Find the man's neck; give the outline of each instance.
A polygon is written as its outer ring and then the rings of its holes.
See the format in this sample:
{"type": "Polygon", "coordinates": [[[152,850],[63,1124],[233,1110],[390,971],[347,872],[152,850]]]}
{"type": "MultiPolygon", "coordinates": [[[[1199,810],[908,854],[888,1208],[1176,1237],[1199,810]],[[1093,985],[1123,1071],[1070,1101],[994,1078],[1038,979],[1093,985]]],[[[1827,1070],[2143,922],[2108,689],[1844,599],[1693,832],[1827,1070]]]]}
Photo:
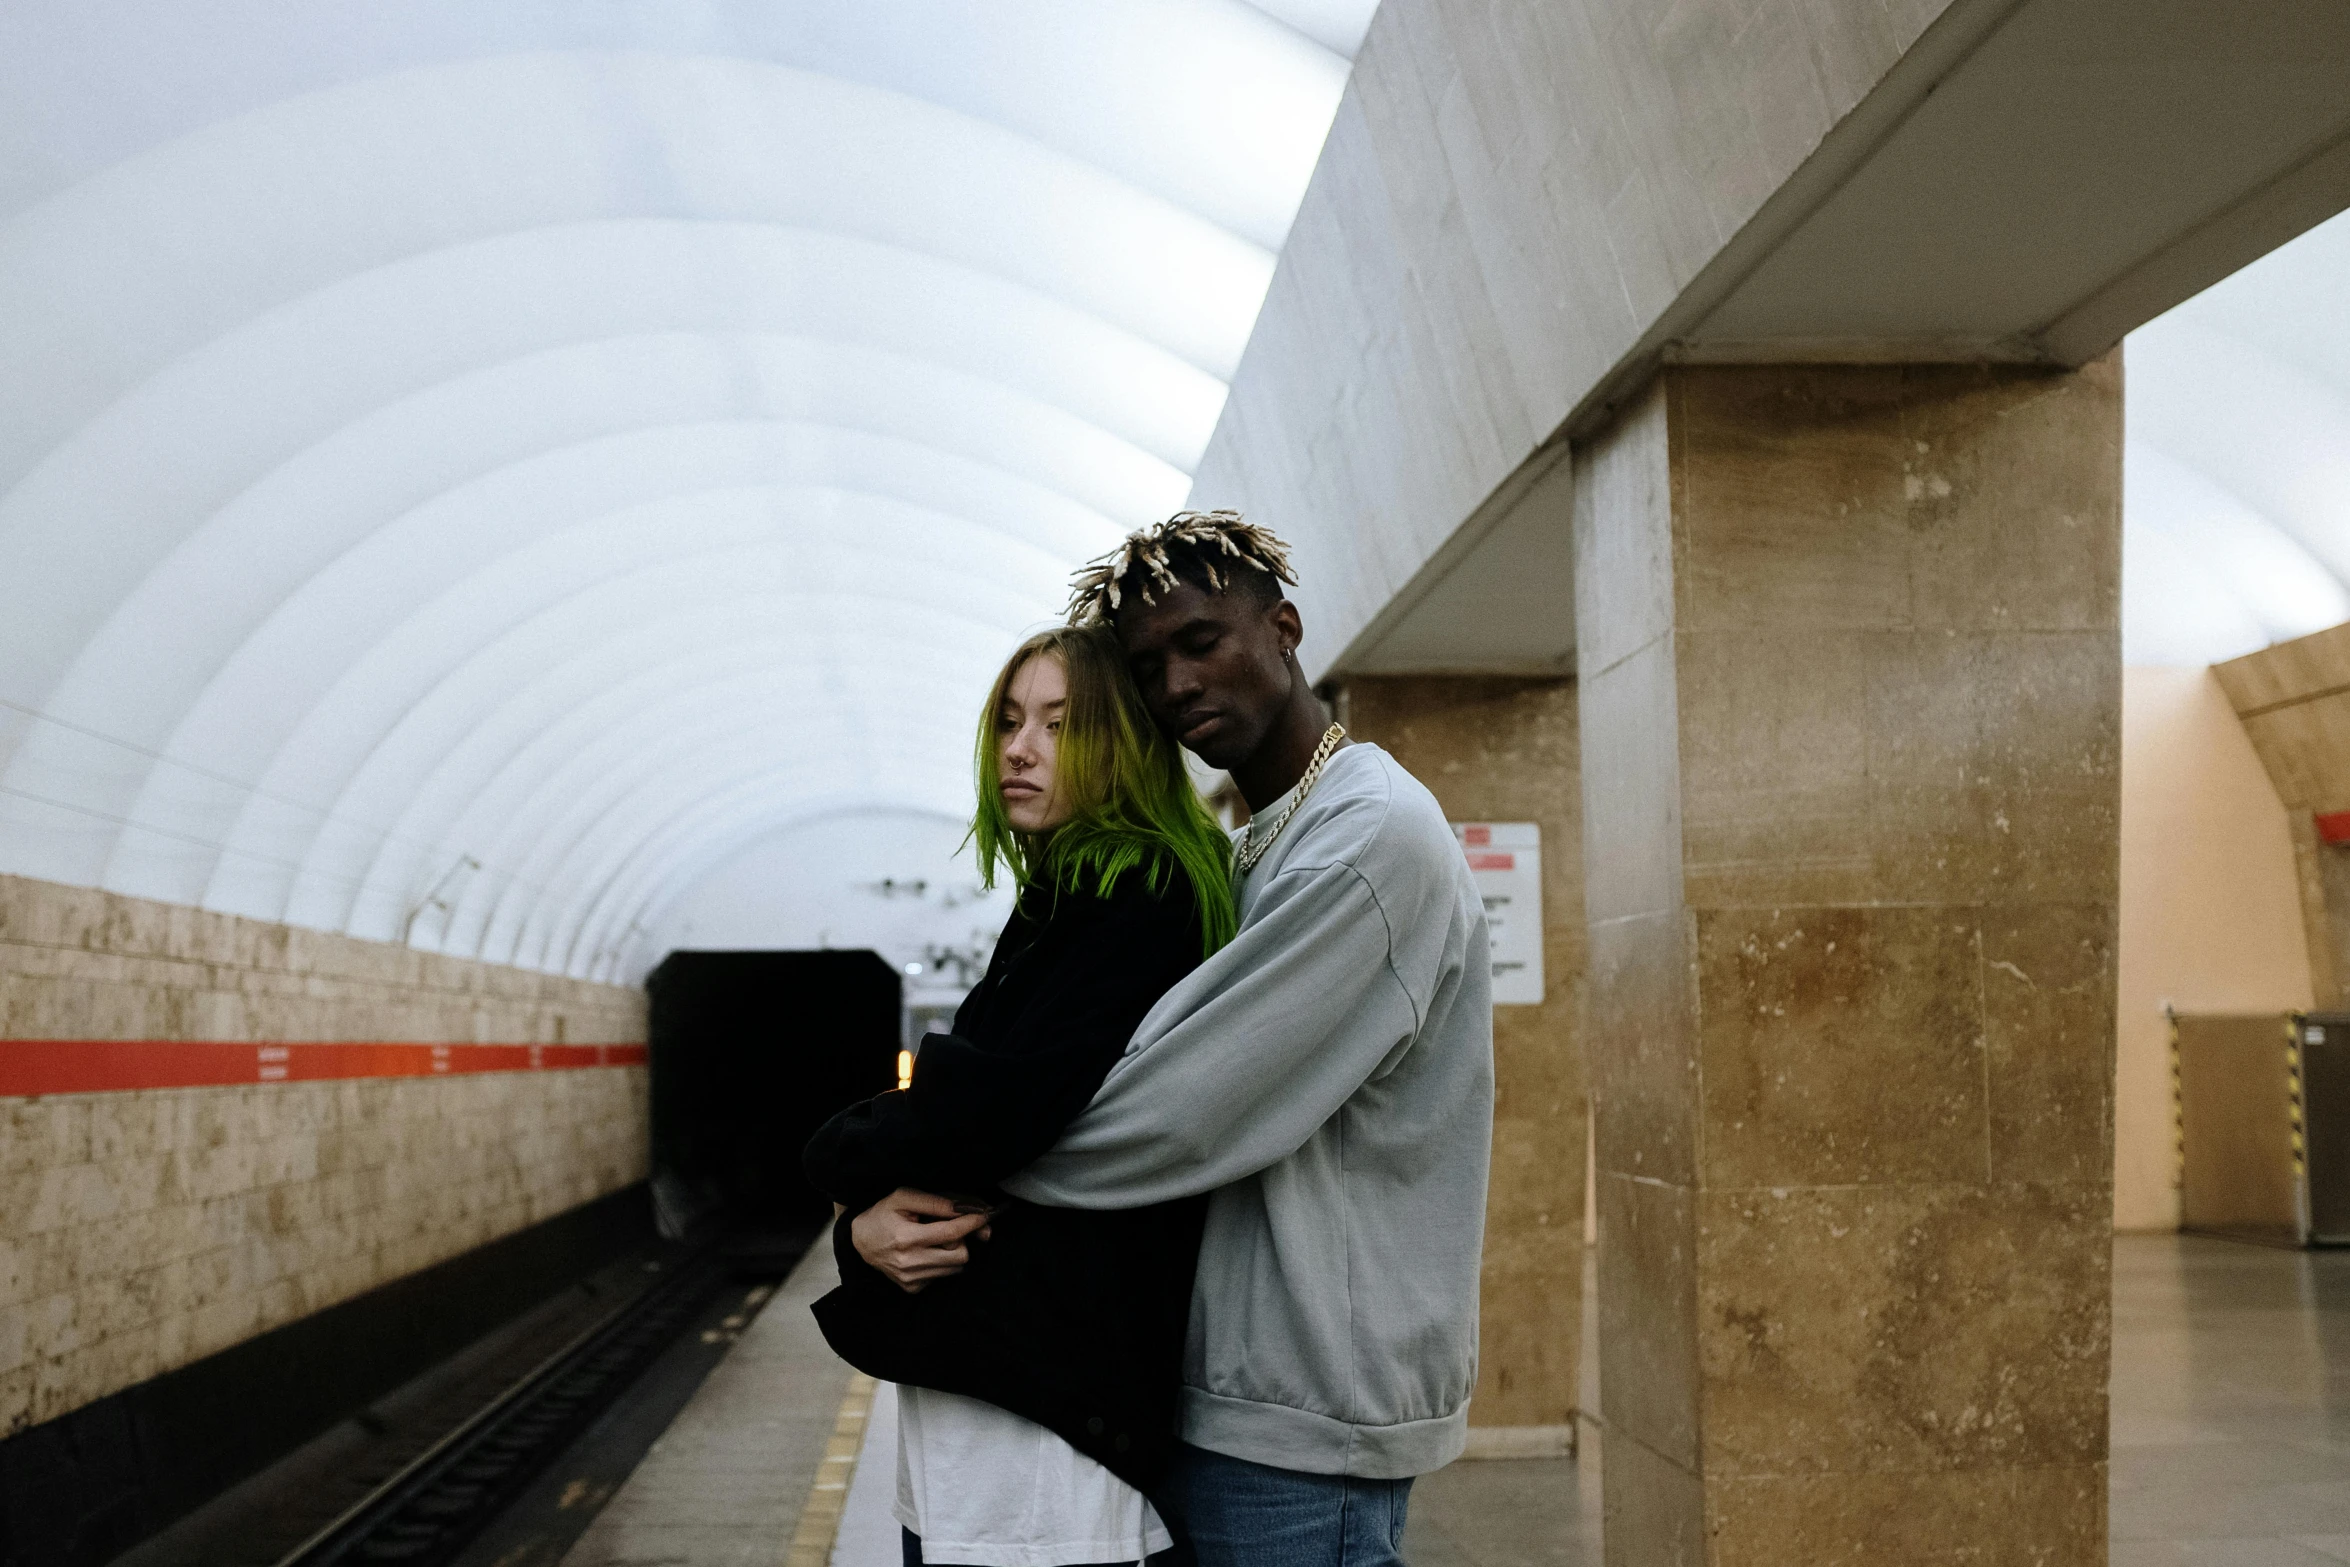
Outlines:
{"type": "Polygon", "coordinates": [[[1300,679],[1278,718],[1250,758],[1231,770],[1232,779],[1252,813],[1261,812],[1299,783],[1328,726],[1327,715],[1308,687],[1300,679]]]}

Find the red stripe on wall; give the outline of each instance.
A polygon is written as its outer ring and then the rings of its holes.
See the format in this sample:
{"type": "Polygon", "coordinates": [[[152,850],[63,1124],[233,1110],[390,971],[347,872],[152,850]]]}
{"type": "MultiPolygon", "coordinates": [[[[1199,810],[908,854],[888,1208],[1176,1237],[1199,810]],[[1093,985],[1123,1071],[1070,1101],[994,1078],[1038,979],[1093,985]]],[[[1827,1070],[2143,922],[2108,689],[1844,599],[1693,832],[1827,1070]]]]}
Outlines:
{"type": "Polygon", "coordinates": [[[350,1042],[218,1042],[67,1040],[0,1040],[0,1097],[279,1082],[426,1076],[637,1065],[649,1059],[645,1044],[447,1044],[350,1042]]]}

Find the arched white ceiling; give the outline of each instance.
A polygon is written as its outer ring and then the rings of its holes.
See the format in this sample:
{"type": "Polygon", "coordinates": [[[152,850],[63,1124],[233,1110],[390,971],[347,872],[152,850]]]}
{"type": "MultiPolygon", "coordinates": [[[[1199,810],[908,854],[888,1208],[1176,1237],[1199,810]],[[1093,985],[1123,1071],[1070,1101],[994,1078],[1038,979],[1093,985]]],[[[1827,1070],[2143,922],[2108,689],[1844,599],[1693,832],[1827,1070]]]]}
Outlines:
{"type": "Polygon", "coordinates": [[[787,0],[666,6],[574,0],[307,5],[291,0],[29,0],[0,12],[0,588],[0,869],[572,973],[616,976],[663,905],[740,845],[840,813],[966,814],[972,714],[1002,651],[1057,610],[1069,568],[1182,500],[1333,112],[1373,0],[895,0],[885,7],[787,0]]]}
{"type": "Polygon", "coordinates": [[[2124,655],[2132,663],[2195,664],[2215,662],[2350,620],[2350,214],[2311,231],[2132,334],[2125,345],[2124,655]]]}

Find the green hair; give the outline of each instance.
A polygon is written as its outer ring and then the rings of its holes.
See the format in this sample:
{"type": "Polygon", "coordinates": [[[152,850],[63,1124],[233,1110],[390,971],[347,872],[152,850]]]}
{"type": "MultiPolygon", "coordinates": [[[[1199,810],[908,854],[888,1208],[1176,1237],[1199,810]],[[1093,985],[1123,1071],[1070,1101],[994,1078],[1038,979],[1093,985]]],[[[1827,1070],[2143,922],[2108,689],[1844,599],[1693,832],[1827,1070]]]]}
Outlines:
{"type": "Polygon", "coordinates": [[[1179,873],[1188,879],[1199,907],[1203,953],[1211,953],[1231,940],[1237,928],[1229,839],[1197,794],[1175,746],[1150,718],[1113,634],[1103,625],[1058,627],[1031,637],[1017,648],[994,682],[981,716],[975,751],[978,803],[968,839],[975,845],[982,887],[993,888],[1000,871],[1008,871],[1023,896],[1031,887],[1091,891],[1106,897],[1127,872],[1139,872],[1154,892],[1179,873]],[[1045,834],[1026,834],[1013,827],[1005,812],[1000,785],[998,722],[1012,681],[1030,658],[1053,656],[1066,672],[1068,693],[1054,759],[1059,791],[1075,805],[1071,819],[1045,834]]]}

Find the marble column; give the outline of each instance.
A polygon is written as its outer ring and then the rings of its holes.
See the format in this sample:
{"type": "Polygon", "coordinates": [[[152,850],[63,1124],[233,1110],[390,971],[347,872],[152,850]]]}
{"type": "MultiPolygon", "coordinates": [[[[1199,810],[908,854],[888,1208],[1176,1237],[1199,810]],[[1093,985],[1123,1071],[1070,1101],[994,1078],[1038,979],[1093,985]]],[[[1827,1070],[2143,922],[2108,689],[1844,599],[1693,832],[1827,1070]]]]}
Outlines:
{"type": "Polygon", "coordinates": [[[1670,367],[1577,454],[1576,554],[1589,952],[1587,1054],[1595,1122],[1607,1561],[1625,1567],[2104,1563],[2118,789],[2121,376],[2118,356],[2074,373],[1987,367],[1670,367]]]}
{"type": "Polygon", "coordinates": [[[1353,734],[1381,745],[1435,793],[1450,820],[1533,821],[1541,826],[1545,991],[1542,1003],[1495,1007],[1496,1123],[1481,1290],[1480,1370],[1471,1413],[1471,1456],[1546,1456],[1573,1451],[1581,1339],[1587,1128],[1580,1036],[1584,969],[1583,848],[1575,686],[1571,680],[1468,677],[1358,677],[1345,687],[1344,716],[1353,734]]]}

